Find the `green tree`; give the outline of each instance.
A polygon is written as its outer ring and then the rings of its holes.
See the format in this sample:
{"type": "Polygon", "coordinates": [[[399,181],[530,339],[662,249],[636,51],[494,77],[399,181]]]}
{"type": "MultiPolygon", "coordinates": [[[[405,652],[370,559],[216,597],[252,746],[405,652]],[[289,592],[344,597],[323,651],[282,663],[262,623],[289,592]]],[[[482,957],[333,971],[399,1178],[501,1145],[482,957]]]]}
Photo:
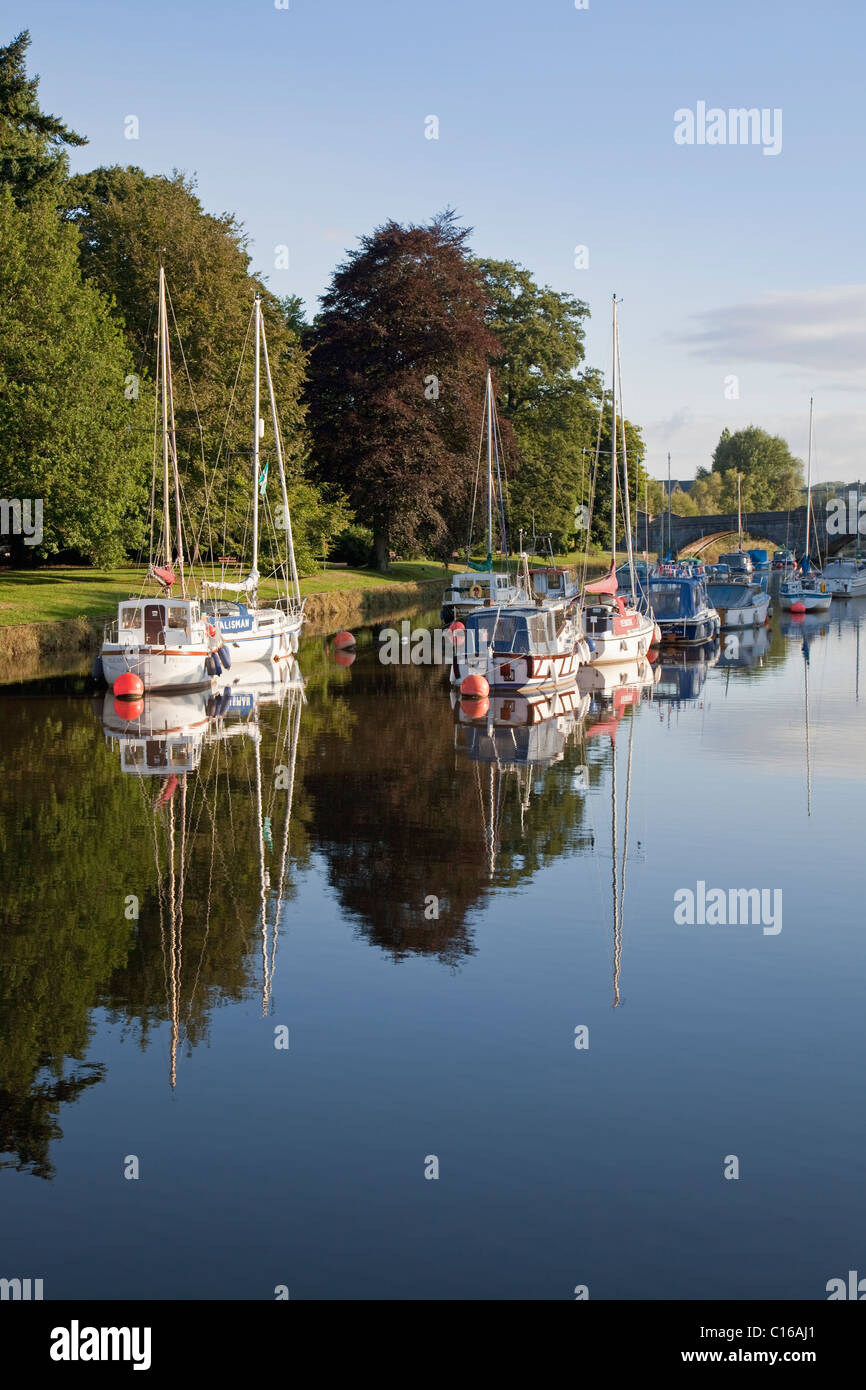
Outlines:
{"type": "Polygon", "coordinates": [[[698,484],[704,483],[712,476],[719,476],[718,494],[698,488],[696,500],[701,500],[701,511],[711,498],[716,502],[715,510],[734,512],[737,507],[737,474],[741,476],[742,507],[744,511],[785,509],[798,505],[803,484],[803,466],[801,461],[793,456],[786,441],[757,427],[751,425],[733,434],[724,429],[714,452],[711,469],[699,469],[697,475],[698,484]]]}
{"type": "Polygon", "coordinates": [[[145,387],[135,393],[132,356],[102,294],[82,280],[78,264],[78,239],[74,228],[62,224],[48,193],[19,209],[9,187],[0,187],[0,437],[4,443],[0,484],[4,497],[41,501],[43,537],[38,547],[28,544],[23,536],[11,537],[18,564],[67,550],[76,550],[94,562],[106,565],[122,560],[125,545],[140,543],[150,455],[151,402],[145,387]]]}
{"type": "Polygon", "coordinates": [[[392,220],[377,229],[336,269],[311,332],[309,403],[315,456],[323,478],[347,490],[359,521],[373,529],[378,568],[387,570],[390,548],[420,547],[445,553],[464,537],[471,485],[475,471],[487,360],[499,347],[485,323],[486,294],[466,248],[470,229],[458,227],[454,214],[447,210],[426,226],[401,226],[392,220]]]}
{"type": "Polygon", "coordinates": [[[64,146],[83,146],[88,140],[63,124],[57,117],[41,112],[37,97],[39,77],[27,78],[25,57],[30,43],[30,31],[24,30],[8,45],[0,48],[0,184],[9,188],[18,206],[24,206],[44,194],[50,196],[58,195],[69,167],[64,146]]]}
{"type": "MultiPolygon", "coordinates": [[[[242,550],[251,504],[250,484],[253,353],[248,345],[239,369],[243,344],[248,340],[254,293],[260,292],[283,437],[295,544],[301,571],[312,570],[324,539],[343,529],[349,515],[337,494],[326,494],[312,483],[307,470],[308,444],[302,396],[308,356],[300,341],[302,322],[300,301],[293,297],[280,301],[253,275],[243,226],[228,212],[215,217],[203,209],[192,180],[176,171],[171,178],[151,176],[134,167],[101,168],[69,180],[65,214],[81,234],[81,262],[84,275],[114,301],[115,312],[142,373],[150,370],[154,355],[155,298],[159,264],[164,263],[170,295],[179,455],[192,534],[202,536],[203,548],[242,550]],[[206,518],[204,504],[209,486],[211,504],[206,518]]],[[[262,460],[268,460],[273,452],[269,413],[263,408],[266,424],[262,460]]]]}

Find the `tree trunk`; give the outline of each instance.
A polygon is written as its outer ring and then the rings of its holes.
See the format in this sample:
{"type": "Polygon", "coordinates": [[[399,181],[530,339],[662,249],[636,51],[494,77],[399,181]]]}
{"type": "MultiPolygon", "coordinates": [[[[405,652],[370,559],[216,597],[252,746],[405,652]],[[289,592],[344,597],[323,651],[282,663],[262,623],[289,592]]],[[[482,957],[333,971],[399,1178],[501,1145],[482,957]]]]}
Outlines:
{"type": "Polygon", "coordinates": [[[389,546],[387,529],[383,527],[376,527],[374,531],[374,543],[377,569],[381,573],[387,573],[389,566],[389,546]]]}

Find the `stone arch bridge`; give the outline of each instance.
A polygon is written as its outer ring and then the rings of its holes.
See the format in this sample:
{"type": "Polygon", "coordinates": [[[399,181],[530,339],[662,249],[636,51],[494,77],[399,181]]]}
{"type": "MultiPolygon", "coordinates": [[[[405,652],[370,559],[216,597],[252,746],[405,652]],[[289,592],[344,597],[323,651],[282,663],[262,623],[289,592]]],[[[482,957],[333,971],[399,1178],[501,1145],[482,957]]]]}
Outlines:
{"type": "MultiPolygon", "coordinates": [[[[686,553],[699,554],[724,537],[738,534],[737,513],[723,515],[685,516],[672,515],[670,519],[670,546],[676,556],[686,553]]],[[[765,538],[779,548],[788,547],[799,556],[804,552],[806,541],[806,506],[785,511],[751,512],[743,517],[743,530],[751,536],[765,538]]],[[[668,518],[666,512],[651,516],[639,511],[635,527],[634,542],[636,554],[646,548],[662,555],[668,552],[668,518]]],[[[810,551],[813,559],[818,559],[819,548],[822,555],[834,554],[854,538],[855,531],[845,530],[838,534],[828,534],[827,519],[823,509],[813,509],[810,551]]]]}

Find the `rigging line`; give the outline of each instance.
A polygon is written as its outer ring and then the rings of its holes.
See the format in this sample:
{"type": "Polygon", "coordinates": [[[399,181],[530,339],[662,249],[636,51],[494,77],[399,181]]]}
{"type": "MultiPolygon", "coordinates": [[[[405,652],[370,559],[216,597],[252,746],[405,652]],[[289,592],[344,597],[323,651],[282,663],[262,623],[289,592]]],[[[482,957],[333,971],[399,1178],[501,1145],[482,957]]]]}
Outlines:
{"type": "Polygon", "coordinates": [[[486,413],[485,409],[480,433],[475,478],[472,497],[472,505],[470,518],[469,533],[467,543],[467,564],[471,556],[472,536],[474,529],[474,519],[480,475],[481,463],[483,448],[486,413]]]}
{"type": "Polygon", "coordinates": [[[205,486],[204,508],[202,521],[197,532],[193,526],[191,512],[188,517],[193,544],[193,554],[199,554],[201,534],[208,511],[209,501],[209,492],[203,428],[188,363],[186,357],[183,342],[177,322],[170,290],[166,282],[165,293],[181,356],[182,363],[188,386],[196,422],[201,455],[202,474],[205,486]]]}
{"type": "Polygon", "coordinates": [[[604,415],[605,393],[602,381],[601,399],[595,453],[592,466],[590,496],[589,521],[586,531],[586,536],[581,583],[581,588],[585,585],[588,574],[590,531],[594,510],[600,455],[600,447],[604,415]]]}
{"type": "Polygon", "coordinates": [[[612,875],[614,926],[614,953],[613,957],[614,971],[614,1008],[620,1004],[619,979],[621,960],[621,945],[617,842],[617,756],[616,743],[612,737],[611,741],[612,753],[612,875]]]}

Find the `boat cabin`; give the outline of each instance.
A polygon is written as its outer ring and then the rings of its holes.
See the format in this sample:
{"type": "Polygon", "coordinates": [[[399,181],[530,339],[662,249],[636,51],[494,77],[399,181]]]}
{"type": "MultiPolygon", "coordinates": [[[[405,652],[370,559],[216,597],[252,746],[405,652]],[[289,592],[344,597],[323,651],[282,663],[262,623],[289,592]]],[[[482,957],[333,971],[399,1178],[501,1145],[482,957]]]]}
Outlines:
{"type": "Polygon", "coordinates": [[[466,619],[466,638],[467,650],[479,654],[491,647],[496,655],[548,655],[560,653],[563,648],[560,634],[568,619],[564,608],[540,608],[523,605],[510,607],[505,611],[491,609],[471,612],[466,619]]]}
{"type": "Polygon", "coordinates": [[[570,598],[576,590],[576,577],[573,569],[557,566],[548,566],[530,570],[530,582],[533,597],[548,600],[561,600],[570,598]]]}
{"type": "Polygon", "coordinates": [[[164,597],[159,599],[133,598],[120,604],[118,609],[117,632],[117,642],[124,645],[171,646],[175,644],[179,646],[192,641],[192,630],[201,620],[199,600],[164,597]]]}
{"type": "Polygon", "coordinates": [[[753,562],[748,552],[736,551],[719,555],[719,562],[726,565],[731,575],[751,575],[754,568],[753,562]]]}
{"type": "Polygon", "coordinates": [[[704,579],[696,576],[682,575],[677,577],[654,577],[650,584],[650,599],[654,615],[657,621],[688,618],[699,616],[708,609],[709,605],[704,579]]]}
{"type": "Polygon", "coordinates": [[[511,578],[506,574],[485,571],[461,573],[454,576],[449,589],[445,590],[443,597],[445,603],[457,603],[461,604],[482,603],[487,600],[505,599],[512,590],[511,578]]]}

